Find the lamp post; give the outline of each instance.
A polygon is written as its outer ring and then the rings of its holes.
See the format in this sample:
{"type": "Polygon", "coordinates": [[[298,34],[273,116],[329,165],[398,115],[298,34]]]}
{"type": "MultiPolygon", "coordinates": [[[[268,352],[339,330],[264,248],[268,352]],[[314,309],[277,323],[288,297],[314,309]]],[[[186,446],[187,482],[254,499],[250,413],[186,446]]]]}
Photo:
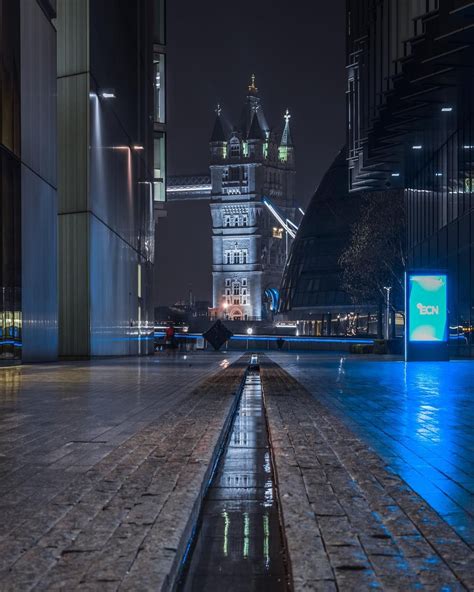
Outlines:
{"type": "Polygon", "coordinates": [[[390,295],[392,287],[388,286],[389,287],[383,287],[386,292],[386,340],[389,340],[390,336],[389,334],[390,326],[390,295]]]}

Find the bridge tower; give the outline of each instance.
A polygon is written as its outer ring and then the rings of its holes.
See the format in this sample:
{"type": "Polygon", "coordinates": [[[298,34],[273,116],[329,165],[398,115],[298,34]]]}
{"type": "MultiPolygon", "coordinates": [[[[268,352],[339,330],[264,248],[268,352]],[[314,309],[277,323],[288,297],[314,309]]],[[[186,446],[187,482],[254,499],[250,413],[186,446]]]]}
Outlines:
{"type": "Polygon", "coordinates": [[[270,317],[277,304],[278,291],[286,259],[287,239],[284,232],[263,204],[263,198],[268,197],[290,220],[295,218],[295,158],[288,109],[285,115],[282,134],[272,130],[267,123],[254,77],[252,75],[239,124],[230,130],[224,121],[220,105],[216,111],[216,118],[210,141],[211,211],[213,230],[213,305],[221,318],[233,320],[262,320],[270,317]]]}

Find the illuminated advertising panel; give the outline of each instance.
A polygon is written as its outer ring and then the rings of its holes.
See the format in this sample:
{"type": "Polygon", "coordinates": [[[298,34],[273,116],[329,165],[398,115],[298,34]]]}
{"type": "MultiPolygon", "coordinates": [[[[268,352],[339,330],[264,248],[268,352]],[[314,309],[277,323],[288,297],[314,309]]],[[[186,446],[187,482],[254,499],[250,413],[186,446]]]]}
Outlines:
{"type": "Polygon", "coordinates": [[[408,279],[408,342],[446,342],[448,337],[447,292],[447,276],[443,274],[430,275],[416,274],[409,274],[408,279]]]}

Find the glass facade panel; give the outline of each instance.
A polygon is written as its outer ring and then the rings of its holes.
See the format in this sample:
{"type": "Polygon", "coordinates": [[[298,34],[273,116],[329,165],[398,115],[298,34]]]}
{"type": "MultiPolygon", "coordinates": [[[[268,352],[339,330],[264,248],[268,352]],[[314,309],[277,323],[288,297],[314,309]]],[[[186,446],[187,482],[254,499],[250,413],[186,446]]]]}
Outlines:
{"type": "Polygon", "coordinates": [[[154,197],[155,201],[164,202],[166,199],[166,160],[165,156],[166,138],[164,133],[155,133],[154,144],[154,197]]]}
{"type": "Polygon", "coordinates": [[[21,105],[20,100],[20,3],[0,1],[0,132],[0,291],[0,361],[20,359],[22,342],[21,323],[21,199],[20,145],[21,141],[20,130],[21,105]]]}
{"type": "Polygon", "coordinates": [[[160,53],[154,53],[154,65],[153,63],[154,70],[154,121],[158,123],[165,123],[165,116],[166,118],[165,109],[166,106],[165,101],[166,96],[165,93],[165,55],[160,53]]]}
{"type": "Polygon", "coordinates": [[[156,43],[163,45],[166,43],[166,29],[165,24],[166,20],[165,7],[165,0],[154,0],[154,39],[156,43]]]}
{"type": "Polygon", "coordinates": [[[21,206],[20,179],[20,164],[17,159],[0,148],[0,238],[1,242],[0,263],[0,360],[21,359],[21,345],[22,341],[21,328],[21,206]]]}
{"type": "Polygon", "coordinates": [[[0,144],[18,156],[20,155],[20,2],[0,1],[0,112],[0,144]]]}

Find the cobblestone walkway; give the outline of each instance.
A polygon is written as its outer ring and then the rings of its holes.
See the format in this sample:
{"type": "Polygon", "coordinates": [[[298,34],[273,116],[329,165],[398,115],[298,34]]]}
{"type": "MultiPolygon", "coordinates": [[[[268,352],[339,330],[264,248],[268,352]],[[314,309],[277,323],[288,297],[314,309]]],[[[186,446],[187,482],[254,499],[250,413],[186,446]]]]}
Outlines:
{"type": "Polygon", "coordinates": [[[235,364],[215,375],[217,369],[229,365],[220,354],[173,361],[152,359],[49,366],[9,370],[1,374],[0,421],[0,591],[51,590],[160,590],[182,549],[178,546],[188,539],[186,531],[215,447],[243,372],[243,365],[235,364]],[[201,379],[215,373],[203,383],[201,379]]]}
{"type": "Polygon", "coordinates": [[[377,588],[393,591],[418,590],[441,591],[474,590],[474,552],[401,478],[386,470],[385,462],[367,447],[346,425],[306,391],[302,385],[276,365],[268,361],[261,364],[263,385],[278,482],[285,531],[292,568],[295,591],[361,591],[377,588]]]}

